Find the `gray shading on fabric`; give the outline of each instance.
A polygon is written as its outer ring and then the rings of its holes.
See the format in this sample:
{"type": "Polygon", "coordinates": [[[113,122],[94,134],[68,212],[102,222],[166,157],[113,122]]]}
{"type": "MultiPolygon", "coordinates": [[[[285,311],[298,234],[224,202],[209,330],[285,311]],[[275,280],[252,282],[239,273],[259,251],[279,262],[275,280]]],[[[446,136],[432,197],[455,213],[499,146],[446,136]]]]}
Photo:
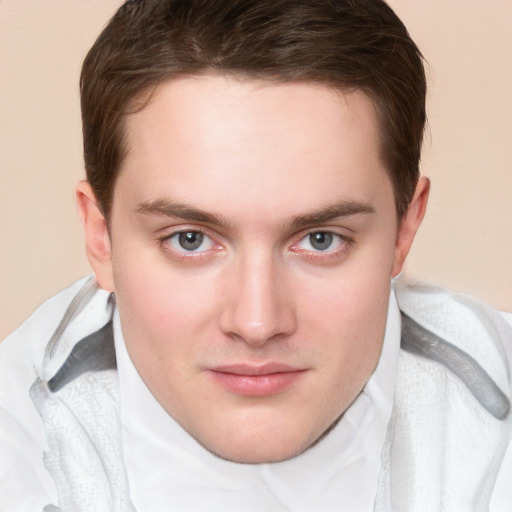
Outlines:
{"type": "Polygon", "coordinates": [[[113,336],[113,322],[109,321],[107,324],[97,331],[87,336],[77,343],[61,367],[57,372],[48,382],[49,389],[53,392],[57,392],[67,384],[86,372],[93,371],[103,371],[117,368],[115,350],[113,336]]]}
{"type": "Polygon", "coordinates": [[[510,410],[510,403],[507,397],[483,368],[468,354],[425,328],[402,311],[402,326],[401,347],[405,351],[436,362],[442,365],[459,378],[466,387],[480,404],[487,411],[495,418],[501,421],[507,418],[510,410]]]}
{"type": "Polygon", "coordinates": [[[45,352],[44,361],[45,363],[53,357],[57,346],[66,328],[84,309],[94,296],[97,290],[97,286],[94,278],[90,277],[83,285],[79,291],[75,296],[67,308],[59,324],[53,334],[46,347],[45,352]]]}

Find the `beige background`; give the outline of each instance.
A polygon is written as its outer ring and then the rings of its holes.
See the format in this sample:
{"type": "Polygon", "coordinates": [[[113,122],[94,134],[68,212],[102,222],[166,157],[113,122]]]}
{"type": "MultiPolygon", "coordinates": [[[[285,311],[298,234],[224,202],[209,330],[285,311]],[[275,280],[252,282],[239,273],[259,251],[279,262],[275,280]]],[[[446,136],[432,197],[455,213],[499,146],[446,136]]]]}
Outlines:
{"type": "MultiPolygon", "coordinates": [[[[430,85],[429,108],[430,128],[423,159],[423,173],[431,177],[433,188],[428,214],[407,265],[407,274],[477,295],[499,308],[512,310],[512,87],[512,2],[508,0],[481,1],[477,0],[391,0],[391,4],[402,18],[430,63],[430,85]]],[[[73,190],[75,182],[83,176],[81,153],[78,78],[81,61],[100,29],[121,2],[116,0],[0,0],[0,339],[19,324],[42,301],[89,271],[83,248],[82,234],[75,214],[73,190]]]]}

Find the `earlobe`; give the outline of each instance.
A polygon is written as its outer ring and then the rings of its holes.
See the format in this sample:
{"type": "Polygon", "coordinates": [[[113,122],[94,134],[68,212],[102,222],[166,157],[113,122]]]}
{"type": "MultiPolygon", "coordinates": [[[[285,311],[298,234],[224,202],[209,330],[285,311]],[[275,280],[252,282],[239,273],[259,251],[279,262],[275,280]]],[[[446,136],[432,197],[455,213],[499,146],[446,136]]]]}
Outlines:
{"type": "Polygon", "coordinates": [[[394,259],[392,273],[392,277],[398,275],[402,269],[403,265],[411,247],[417,231],[424,217],[426,210],[430,188],[430,180],[425,177],[420,177],[413,198],[410,203],[408,208],[401,220],[396,238],[394,259]]]}
{"type": "Polygon", "coordinates": [[[86,241],[86,247],[88,259],[93,269],[98,285],[102,288],[108,291],[114,291],[110,238],[106,220],[98,205],[95,195],[88,181],[82,181],[77,184],[76,191],[77,208],[84,229],[86,241]]]}

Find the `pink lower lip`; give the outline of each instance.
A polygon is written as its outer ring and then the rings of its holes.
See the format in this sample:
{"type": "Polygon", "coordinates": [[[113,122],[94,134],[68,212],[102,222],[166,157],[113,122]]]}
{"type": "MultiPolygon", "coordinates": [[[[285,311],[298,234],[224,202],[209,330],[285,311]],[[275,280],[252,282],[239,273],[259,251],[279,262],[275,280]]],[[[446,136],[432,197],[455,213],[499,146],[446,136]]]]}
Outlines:
{"type": "Polygon", "coordinates": [[[270,396],[281,392],[292,386],[306,372],[303,370],[270,371],[266,370],[255,372],[251,369],[244,373],[244,369],[238,368],[232,372],[227,369],[217,369],[209,370],[214,380],[227,390],[239,395],[252,396],[270,396]]]}

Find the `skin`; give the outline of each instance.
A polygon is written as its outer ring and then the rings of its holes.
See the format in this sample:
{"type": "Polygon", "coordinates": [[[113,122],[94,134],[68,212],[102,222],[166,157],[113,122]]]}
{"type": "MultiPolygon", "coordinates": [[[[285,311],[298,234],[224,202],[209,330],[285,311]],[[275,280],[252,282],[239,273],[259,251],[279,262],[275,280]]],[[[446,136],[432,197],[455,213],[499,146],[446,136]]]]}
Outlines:
{"type": "Polygon", "coordinates": [[[126,118],[127,153],[115,187],[109,230],[88,184],[82,181],[77,188],[78,207],[85,228],[89,258],[100,286],[115,293],[128,352],[145,383],[166,411],[205,448],[226,459],[251,463],[283,461],[297,455],[317,441],[354,401],[374,371],[381,353],[392,277],[399,273],[426,209],[429,181],[422,177],[406,215],[397,223],[392,186],[381,158],[375,109],[370,99],[361,91],[346,93],[318,84],[274,84],[210,75],[172,80],[160,85],[145,109],[126,118]],[[254,396],[228,390],[211,370],[223,365],[242,364],[258,367],[268,363],[285,364],[298,371],[292,383],[275,393],[254,396]],[[182,244],[186,232],[192,240],[203,232],[203,242],[194,250],[182,244]]]}

